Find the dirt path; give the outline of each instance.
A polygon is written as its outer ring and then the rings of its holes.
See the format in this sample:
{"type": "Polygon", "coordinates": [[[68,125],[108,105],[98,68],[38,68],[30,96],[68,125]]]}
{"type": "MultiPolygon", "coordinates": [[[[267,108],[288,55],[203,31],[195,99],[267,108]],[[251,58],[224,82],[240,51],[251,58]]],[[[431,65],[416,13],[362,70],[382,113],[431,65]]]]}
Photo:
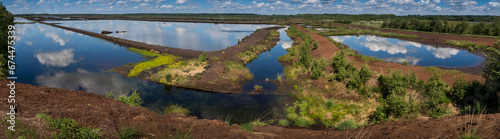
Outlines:
{"type": "MultiPolygon", "coordinates": [[[[127,105],[116,100],[109,99],[96,94],[79,91],[70,91],[62,89],[35,86],[26,84],[16,83],[16,105],[18,112],[16,120],[30,129],[34,129],[42,138],[48,138],[52,136],[45,122],[34,116],[39,113],[45,113],[54,118],[73,118],[79,123],[92,127],[100,127],[105,137],[114,138],[114,134],[121,125],[129,125],[135,128],[140,135],[138,138],[167,138],[171,137],[177,133],[185,133],[191,126],[192,128],[189,134],[193,138],[306,138],[402,138],[406,137],[419,138],[449,138],[462,133],[465,125],[472,125],[477,131],[486,132],[483,134],[493,136],[489,138],[496,138],[500,136],[500,114],[493,114],[477,115],[473,117],[465,116],[461,116],[445,117],[439,120],[427,120],[407,121],[387,122],[347,131],[341,131],[330,129],[325,129],[315,130],[300,128],[286,128],[279,126],[260,126],[255,128],[253,132],[249,132],[239,129],[239,125],[234,125],[230,126],[219,120],[214,120],[198,119],[195,117],[189,117],[179,114],[160,115],[143,107],[131,106],[127,105]]],[[[8,93],[1,93],[2,103],[0,107],[0,113],[6,113],[10,106],[7,101],[8,93]]],[[[5,85],[10,82],[7,80],[0,80],[0,92],[8,92],[9,88],[5,85]]],[[[6,137],[7,124],[0,124],[0,128],[3,129],[0,133],[0,137],[6,137]]],[[[2,114],[2,120],[8,115],[2,114]]]]}
{"type": "MultiPolygon", "coordinates": [[[[431,71],[426,69],[426,67],[410,65],[403,65],[398,63],[382,62],[366,62],[362,61],[359,57],[351,56],[347,56],[347,59],[352,62],[354,62],[355,67],[360,68],[363,64],[368,64],[371,70],[376,71],[384,75],[388,72],[386,71],[389,70],[395,71],[396,70],[400,70],[404,73],[410,73],[415,72],[419,79],[427,80],[435,74],[431,71]]],[[[335,55],[335,53],[340,51],[340,49],[323,36],[318,35],[306,29],[302,26],[298,25],[299,30],[311,35],[312,38],[320,44],[320,41],[322,45],[318,45],[318,49],[312,51],[312,55],[316,57],[313,58],[318,58],[323,57],[329,60],[335,55]],[[321,49],[326,51],[316,51],[321,49]],[[333,46],[337,49],[332,49],[333,46]],[[325,46],[327,48],[321,48],[325,46]]],[[[463,73],[461,74],[441,74],[441,79],[449,85],[453,84],[455,78],[461,75],[464,75],[467,81],[471,82],[474,81],[478,81],[482,83],[486,80],[481,76],[463,73]]]]}

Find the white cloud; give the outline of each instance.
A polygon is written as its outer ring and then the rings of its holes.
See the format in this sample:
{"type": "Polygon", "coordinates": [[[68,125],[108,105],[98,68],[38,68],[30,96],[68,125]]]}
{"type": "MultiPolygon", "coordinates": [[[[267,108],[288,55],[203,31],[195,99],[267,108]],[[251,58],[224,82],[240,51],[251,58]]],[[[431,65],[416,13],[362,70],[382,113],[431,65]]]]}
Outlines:
{"type": "Polygon", "coordinates": [[[116,3],[117,5],[122,4],[126,4],[128,2],[124,1],[119,1],[116,3]]]}
{"type": "Polygon", "coordinates": [[[412,4],[415,2],[412,0],[388,0],[389,3],[400,4],[398,5],[408,4],[412,4]]]}
{"type": "Polygon", "coordinates": [[[71,4],[69,3],[64,4],[65,7],[67,7],[71,4]]]}
{"type": "Polygon", "coordinates": [[[188,0],[178,0],[174,3],[179,4],[183,4],[188,2],[188,0]]]}
{"type": "Polygon", "coordinates": [[[77,5],[78,5],[82,3],[82,1],[79,1],[74,3],[77,5]]]}
{"type": "Polygon", "coordinates": [[[44,0],[38,0],[40,1],[36,3],[39,5],[47,2],[44,0]]]}
{"type": "Polygon", "coordinates": [[[167,0],[158,0],[156,3],[158,4],[159,3],[165,2],[167,0]]]}
{"type": "Polygon", "coordinates": [[[25,4],[26,2],[26,0],[15,0],[14,3],[19,4],[25,4]]]}
{"type": "Polygon", "coordinates": [[[161,5],[160,8],[173,8],[173,6],[171,5],[161,5]]]}
{"type": "Polygon", "coordinates": [[[404,58],[397,57],[393,57],[385,58],[384,60],[388,62],[400,63],[407,62],[409,63],[407,64],[413,65],[417,65],[417,64],[421,59],[411,56],[408,56],[404,58]]]}
{"type": "Polygon", "coordinates": [[[61,51],[52,52],[48,52],[36,54],[35,56],[41,64],[49,66],[61,67],[65,67],[72,63],[76,63],[77,61],[74,60],[74,49],[65,49],[61,51]]]}
{"type": "Polygon", "coordinates": [[[149,6],[149,4],[145,3],[141,3],[143,4],[138,5],[142,7],[149,6]]]}

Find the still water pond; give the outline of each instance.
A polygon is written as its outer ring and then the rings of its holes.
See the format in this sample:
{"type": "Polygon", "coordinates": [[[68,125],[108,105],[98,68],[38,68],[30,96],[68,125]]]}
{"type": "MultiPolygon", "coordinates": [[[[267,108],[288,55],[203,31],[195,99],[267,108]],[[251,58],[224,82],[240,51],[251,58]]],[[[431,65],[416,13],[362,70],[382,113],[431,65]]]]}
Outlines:
{"type": "Polygon", "coordinates": [[[479,64],[483,61],[482,57],[473,54],[465,50],[446,47],[437,47],[428,45],[424,45],[416,42],[399,40],[399,39],[388,38],[370,35],[363,35],[359,36],[329,36],[334,40],[349,45],[350,48],[359,52],[364,55],[371,56],[391,62],[401,63],[405,61],[412,65],[431,66],[454,67],[464,67],[475,66],[479,64]]]}
{"type": "MultiPolygon", "coordinates": [[[[255,80],[251,84],[262,84],[268,92],[256,95],[249,95],[247,90],[239,94],[224,94],[196,91],[150,82],[135,78],[128,78],[110,71],[114,67],[145,60],[142,56],[129,51],[124,47],[92,37],[37,23],[38,24],[16,24],[17,41],[15,46],[17,51],[15,61],[18,66],[16,70],[18,74],[17,82],[42,86],[85,91],[103,95],[112,90],[116,94],[126,94],[137,89],[141,94],[144,101],[143,107],[159,112],[167,105],[178,104],[189,109],[191,114],[200,118],[213,119],[230,115],[235,119],[241,119],[251,117],[271,110],[281,103],[282,96],[269,93],[273,88],[270,82],[262,83],[262,78],[274,79],[277,72],[283,72],[280,64],[269,66],[252,66],[253,62],[247,65],[255,76],[255,80]],[[269,68],[274,73],[264,74],[266,70],[260,68],[269,68]]],[[[277,63],[277,57],[287,52],[281,47],[276,47],[253,61],[264,63],[268,61],[277,63]]],[[[292,43],[280,41],[279,45],[292,43]]],[[[282,31],[282,37],[287,35],[282,31]]]]}
{"type": "Polygon", "coordinates": [[[144,21],[120,20],[90,20],[86,21],[79,20],[75,21],[47,21],[53,23],[61,23],[60,25],[89,31],[99,33],[104,30],[112,31],[113,33],[109,34],[110,36],[152,44],[177,48],[205,51],[215,51],[224,49],[229,46],[233,46],[237,44],[239,40],[249,35],[259,28],[263,28],[273,26],[273,25],[240,24],[224,24],[202,23],[170,22],[144,21]],[[120,31],[120,33],[116,33],[116,31],[120,31]]]}

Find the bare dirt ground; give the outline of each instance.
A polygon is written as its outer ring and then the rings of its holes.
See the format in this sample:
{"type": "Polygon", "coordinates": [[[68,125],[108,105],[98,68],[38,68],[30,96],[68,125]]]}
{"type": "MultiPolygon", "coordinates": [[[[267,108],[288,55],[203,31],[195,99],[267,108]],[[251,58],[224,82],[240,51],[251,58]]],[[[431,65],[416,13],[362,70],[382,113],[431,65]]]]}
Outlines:
{"type": "MultiPolygon", "coordinates": [[[[34,117],[39,113],[45,113],[54,118],[73,118],[80,124],[91,127],[100,127],[105,137],[114,138],[114,134],[120,126],[130,126],[135,128],[140,135],[138,138],[168,138],[180,133],[186,133],[191,126],[192,130],[188,134],[193,138],[456,138],[456,135],[460,135],[472,127],[476,129],[477,134],[482,135],[486,138],[496,138],[500,137],[500,114],[491,114],[458,116],[446,117],[440,119],[387,122],[351,130],[343,131],[328,129],[286,128],[279,126],[259,126],[254,129],[254,133],[239,129],[239,125],[234,125],[230,126],[219,120],[198,119],[195,117],[188,117],[181,114],[175,114],[161,115],[142,107],[134,106],[130,106],[115,100],[110,99],[103,96],[91,93],[79,91],[70,91],[62,89],[35,86],[26,84],[16,83],[16,106],[18,111],[17,120],[28,128],[36,131],[41,138],[51,138],[51,131],[43,120],[34,117]]],[[[5,114],[11,105],[7,102],[8,93],[0,93],[2,104],[0,107],[0,112],[5,114]]],[[[0,80],[0,92],[9,92],[9,88],[5,85],[10,82],[7,80],[0,80]]],[[[9,138],[6,134],[7,128],[7,124],[0,124],[0,128],[4,130],[0,134],[1,138],[9,138]]],[[[2,119],[5,119],[8,115],[2,114],[2,119]]]]}
{"type": "MultiPolygon", "coordinates": [[[[362,61],[359,57],[351,56],[347,56],[348,61],[354,62],[355,67],[360,68],[363,64],[368,64],[371,70],[376,71],[381,74],[385,75],[388,70],[396,71],[394,70],[400,70],[404,73],[410,73],[415,72],[419,79],[427,80],[435,74],[431,71],[425,69],[427,68],[421,66],[407,65],[403,65],[398,63],[382,62],[366,62],[362,61]]],[[[298,29],[308,34],[310,34],[313,39],[318,42],[318,49],[311,51],[314,58],[318,58],[323,57],[327,59],[331,59],[337,52],[340,52],[340,49],[338,47],[323,36],[318,35],[306,29],[302,25],[297,25],[298,29]],[[320,50],[328,49],[328,51],[320,51],[320,50]]],[[[455,78],[462,75],[465,76],[466,80],[470,82],[475,81],[482,83],[486,80],[482,76],[463,73],[464,74],[442,74],[441,79],[449,85],[453,84],[455,78]]]]}

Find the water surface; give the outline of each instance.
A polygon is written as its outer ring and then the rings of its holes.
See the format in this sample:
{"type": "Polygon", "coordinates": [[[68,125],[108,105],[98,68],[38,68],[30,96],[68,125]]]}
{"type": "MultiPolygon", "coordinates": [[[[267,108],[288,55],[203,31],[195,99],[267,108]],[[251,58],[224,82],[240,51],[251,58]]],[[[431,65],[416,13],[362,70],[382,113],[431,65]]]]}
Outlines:
{"type": "Polygon", "coordinates": [[[59,25],[100,33],[104,30],[112,31],[113,33],[109,34],[110,36],[142,42],[150,44],[177,48],[207,51],[215,51],[224,49],[228,47],[238,44],[238,40],[240,40],[246,36],[248,36],[256,30],[262,28],[273,26],[274,25],[242,24],[224,24],[202,23],[174,22],[143,21],[125,20],[88,20],[86,21],[79,20],[75,21],[46,21],[52,23],[60,23],[59,25]],[[116,31],[120,31],[120,33],[116,33],[116,31]]]}
{"type": "Polygon", "coordinates": [[[399,40],[399,39],[388,38],[370,35],[363,35],[359,36],[329,36],[334,40],[349,45],[350,48],[359,52],[364,55],[371,56],[391,62],[401,63],[405,61],[412,65],[431,66],[454,67],[464,67],[475,66],[479,64],[483,61],[482,57],[473,54],[467,51],[448,47],[437,47],[429,45],[424,45],[416,42],[399,40]]]}
{"type": "MultiPolygon", "coordinates": [[[[103,95],[111,91],[117,95],[125,95],[135,90],[141,93],[142,98],[144,102],[142,106],[155,111],[161,112],[163,108],[169,105],[177,104],[189,109],[192,115],[200,118],[213,119],[230,115],[234,119],[239,119],[231,122],[244,122],[239,120],[251,117],[272,111],[280,102],[281,95],[274,95],[268,92],[256,95],[252,95],[247,93],[233,94],[222,94],[218,93],[197,91],[186,89],[150,82],[136,78],[128,78],[114,72],[108,71],[114,67],[145,60],[142,56],[126,50],[127,48],[96,38],[72,32],[46,25],[35,23],[37,24],[16,24],[17,41],[15,46],[17,52],[15,61],[18,66],[16,70],[18,78],[17,82],[41,86],[60,88],[71,90],[91,92],[96,94],[103,95]]],[[[255,74],[255,81],[260,84],[262,78],[270,78],[278,72],[282,72],[281,65],[265,66],[260,68],[268,68],[273,71],[267,76],[264,71],[257,66],[250,66],[255,62],[270,60],[277,61],[275,53],[281,55],[284,49],[281,47],[276,47],[267,53],[273,57],[266,58],[261,54],[258,59],[247,65],[251,72],[255,74]]],[[[267,85],[265,88],[270,89],[267,85]]]]}

